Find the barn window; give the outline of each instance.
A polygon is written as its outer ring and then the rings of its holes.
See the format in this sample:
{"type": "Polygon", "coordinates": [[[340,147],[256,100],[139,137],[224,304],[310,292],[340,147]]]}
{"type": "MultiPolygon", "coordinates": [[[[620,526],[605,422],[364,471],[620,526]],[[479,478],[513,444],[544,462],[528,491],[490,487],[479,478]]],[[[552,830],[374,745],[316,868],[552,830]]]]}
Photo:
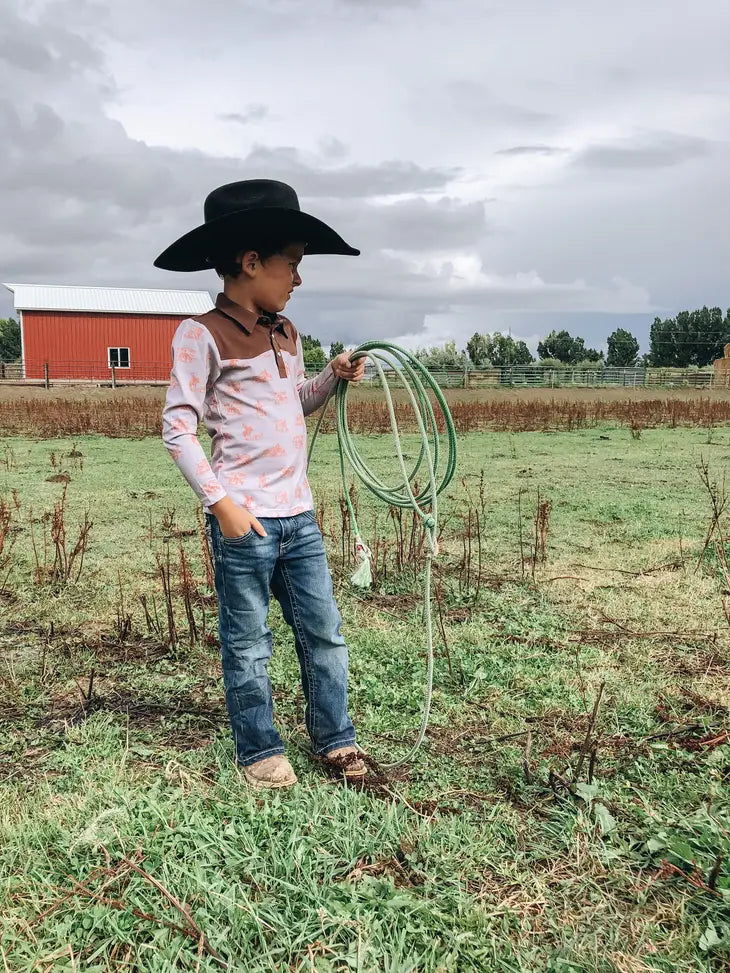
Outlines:
{"type": "Polygon", "coordinates": [[[130,363],[129,348],[108,348],[108,359],[109,357],[108,367],[126,368],[130,368],[130,363]]]}

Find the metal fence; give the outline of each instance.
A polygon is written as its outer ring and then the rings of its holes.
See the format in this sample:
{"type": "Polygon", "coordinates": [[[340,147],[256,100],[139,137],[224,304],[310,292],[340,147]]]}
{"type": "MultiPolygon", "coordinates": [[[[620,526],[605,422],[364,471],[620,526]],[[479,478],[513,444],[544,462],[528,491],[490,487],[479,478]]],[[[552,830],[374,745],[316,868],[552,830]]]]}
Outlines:
{"type": "MultiPolygon", "coordinates": [[[[475,370],[428,368],[436,382],[443,388],[473,389],[503,387],[533,387],[550,388],[583,387],[691,387],[697,388],[728,387],[729,375],[712,369],[634,368],[600,368],[592,369],[565,367],[556,368],[534,365],[475,370]]],[[[131,368],[111,367],[100,361],[54,361],[27,360],[0,363],[0,384],[42,385],[89,384],[118,386],[137,385],[167,385],[170,373],[170,362],[135,362],[131,368]]],[[[367,367],[364,384],[377,386],[380,380],[374,368],[367,367]]],[[[396,371],[385,371],[388,384],[399,385],[401,381],[396,371]]],[[[307,370],[307,377],[313,377],[319,370],[307,370]]]]}
{"type": "MultiPolygon", "coordinates": [[[[506,387],[554,388],[577,387],[692,387],[698,388],[727,387],[728,377],[711,369],[702,370],[692,369],[650,368],[643,367],[590,369],[565,367],[556,369],[535,365],[531,366],[517,366],[479,370],[445,369],[431,368],[427,369],[442,388],[455,388],[472,389],[506,387]]],[[[385,373],[389,384],[401,384],[397,374],[385,373]]],[[[379,379],[376,374],[366,375],[366,382],[378,385],[379,379]]]]}

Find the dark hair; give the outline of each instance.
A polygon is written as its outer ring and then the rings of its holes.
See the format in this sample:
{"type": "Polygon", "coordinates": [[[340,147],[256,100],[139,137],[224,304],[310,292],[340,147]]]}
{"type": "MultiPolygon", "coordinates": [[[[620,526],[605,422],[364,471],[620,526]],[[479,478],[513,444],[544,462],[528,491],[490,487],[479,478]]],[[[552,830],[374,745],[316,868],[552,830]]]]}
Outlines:
{"type": "Polygon", "coordinates": [[[229,244],[226,248],[225,252],[217,254],[214,258],[213,266],[217,274],[221,277],[227,277],[236,278],[242,273],[241,262],[236,255],[250,251],[256,251],[262,264],[273,256],[281,254],[293,241],[288,238],[270,239],[260,239],[242,246],[238,245],[232,252],[229,244]]]}

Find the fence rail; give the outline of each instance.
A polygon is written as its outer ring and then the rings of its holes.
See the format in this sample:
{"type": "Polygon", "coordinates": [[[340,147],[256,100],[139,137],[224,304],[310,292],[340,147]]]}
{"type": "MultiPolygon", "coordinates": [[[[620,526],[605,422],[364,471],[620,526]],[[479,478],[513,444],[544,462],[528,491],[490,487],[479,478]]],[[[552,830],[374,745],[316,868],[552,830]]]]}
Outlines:
{"type": "MultiPolygon", "coordinates": [[[[474,389],[504,387],[532,387],[553,388],[576,387],[691,387],[697,388],[729,387],[730,374],[711,369],[636,368],[552,368],[536,365],[471,370],[434,368],[427,369],[442,388],[474,389]]],[[[158,362],[136,362],[130,368],[110,367],[99,361],[54,361],[27,360],[0,363],[0,384],[15,384],[34,385],[90,384],[118,386],[137,385],[165,385],[169,382],[170,364],[158,362]]],[[[367,368],[364,384],[377,386],[380,381],[374,368],[367,368]]],[[[386,380],[393,385],[401,384],[397,372],[386,371],[386,380]]],[[[308,371],[306,377],[313,377],[319,370],[308,371]]]]}

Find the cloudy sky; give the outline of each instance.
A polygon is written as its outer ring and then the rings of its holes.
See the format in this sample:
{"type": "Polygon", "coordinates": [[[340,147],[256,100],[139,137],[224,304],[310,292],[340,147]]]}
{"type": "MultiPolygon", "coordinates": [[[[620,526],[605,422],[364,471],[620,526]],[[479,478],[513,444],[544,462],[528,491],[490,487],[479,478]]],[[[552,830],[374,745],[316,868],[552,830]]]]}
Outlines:
{"type": "MultiPolygon", "coordinates": [[[[1,0],[0,14],[0,279],[4,281],[219,289],[213,272],[174,275],[154,268],[151,261],[175,238],[202,221],[202,199],[215,186],[241,178],[274,177],[293,184],[305,209],[331,223],[363,256],[305,258],[303,284],[287,311],[303,331],[350,344],[384,335],[412,347],[454,338],[461,347],[475,331],[509,330],[532,346],[553,327],[566,327],[599,347],[616,325],[630,328],[645,345],[651,319],[704,304],[730,306],[730,58],[729,0],[353,0],[1,0]]],[[[12,312],[12,297],[2,292],[0,317],[12,312]]]]}

